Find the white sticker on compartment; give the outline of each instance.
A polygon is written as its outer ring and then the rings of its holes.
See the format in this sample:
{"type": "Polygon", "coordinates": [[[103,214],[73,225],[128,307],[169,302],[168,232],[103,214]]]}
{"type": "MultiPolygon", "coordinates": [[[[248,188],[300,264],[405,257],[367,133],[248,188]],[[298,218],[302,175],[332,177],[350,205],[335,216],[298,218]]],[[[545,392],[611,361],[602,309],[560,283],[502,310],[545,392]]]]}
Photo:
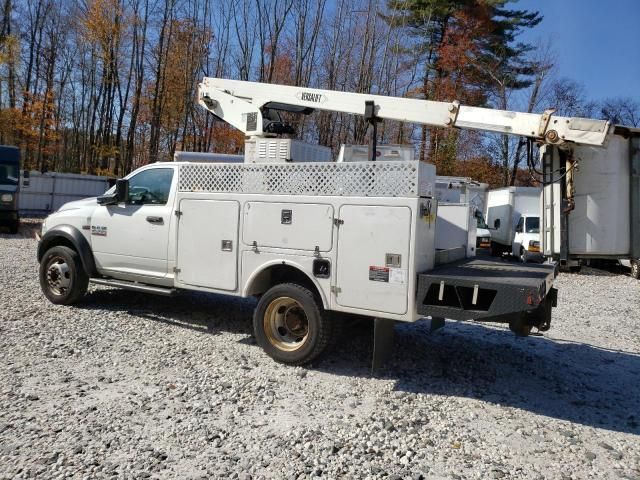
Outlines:
{"type": "Polygon", "coordinates": [[[400,284],[405,284],[407,276],[407,270],[399,268],[389,268],[389,283],[400,284]]]}

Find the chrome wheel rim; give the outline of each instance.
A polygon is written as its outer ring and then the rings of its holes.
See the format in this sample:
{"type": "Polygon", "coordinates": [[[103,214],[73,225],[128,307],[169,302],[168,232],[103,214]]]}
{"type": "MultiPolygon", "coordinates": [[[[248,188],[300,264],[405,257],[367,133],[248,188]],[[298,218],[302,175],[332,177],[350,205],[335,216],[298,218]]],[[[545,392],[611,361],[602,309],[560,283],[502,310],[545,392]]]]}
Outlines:
{"type": "Polygon", "coordinates": [[[71,271],[69,266],[66,262],[65,259],[59,256],[55,256],[49,260],[47,267],[46,274],[47,284],[50,291],[55,295],[61,296],[67,293],[71,285],[71,271]]]}
{"type": "Polygon", "coordinates": [[[304,346],[308,338],[309,330],[309,324],[307,316],[302,306],[295,300],[289,297],[280,297],[273,300],[268,306],[264,315],[264,331],[269,342],[275,347],[283,351],[289,352],[298,350],[304,346]]]}

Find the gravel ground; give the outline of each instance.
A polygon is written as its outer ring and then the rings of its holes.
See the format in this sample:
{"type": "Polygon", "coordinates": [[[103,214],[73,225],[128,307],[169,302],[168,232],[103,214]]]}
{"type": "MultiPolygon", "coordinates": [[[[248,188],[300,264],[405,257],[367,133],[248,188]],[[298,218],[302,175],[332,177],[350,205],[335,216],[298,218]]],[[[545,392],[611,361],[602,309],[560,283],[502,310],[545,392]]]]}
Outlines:
{"type": "Polygon", "coordinates": [[[396,352],[386,368],[373,377],[369,373],[372,330],[363,325],[347,328],[344,341],[322,360],[308,368],[291,368],[274,363],[256,346],[249,327],[254,301],[187,293],[168,299],[93,286],[81,306],[67,307],[50,305],[38,290],[35,240],[0,234],[0,478],[311,478],[532,478],[537,479],[640,478],[640,283],[628,277],[590,269],[578,275],[561,275],[558,280],[560,295],[551,330],[541,337],[515,338],[506,328],[450,321],[444,329],[428,334],[429,321],[396,327],[396,352]]]}

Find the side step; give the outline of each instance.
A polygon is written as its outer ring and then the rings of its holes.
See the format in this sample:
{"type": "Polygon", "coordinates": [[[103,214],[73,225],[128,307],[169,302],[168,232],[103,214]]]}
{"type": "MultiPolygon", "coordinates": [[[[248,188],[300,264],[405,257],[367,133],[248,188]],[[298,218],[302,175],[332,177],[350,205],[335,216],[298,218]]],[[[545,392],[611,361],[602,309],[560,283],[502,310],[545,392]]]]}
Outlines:
{"type": "Polygon", "coordinates": [[[154,286],[133,282],[121,280],[97,278],[91,278],[89,282],[96,284],[121,288],[123,289],[160,295],[167,296],[172,296],[176,293],[176,289],[154,286]]]}

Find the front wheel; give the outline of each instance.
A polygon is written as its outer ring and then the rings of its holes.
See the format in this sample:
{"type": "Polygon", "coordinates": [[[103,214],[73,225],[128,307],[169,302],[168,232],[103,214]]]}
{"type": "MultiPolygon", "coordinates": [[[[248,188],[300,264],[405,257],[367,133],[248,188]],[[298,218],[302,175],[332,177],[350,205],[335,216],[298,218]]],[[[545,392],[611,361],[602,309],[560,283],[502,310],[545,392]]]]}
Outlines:
{"type": "Polygon", "coordinates": [[[44,254],[40,263],[39,277],[41,288],[44,294],[52,303],[67,305],[75,303],[86,293],[88,286],[89,278],[82,265],[79,255],[75,251],[68,247],[64,246],[58,246],[50,249],[44,254]]]}
{"type": "Polygon", "coordinates": [[[255,309],[253,320],[254,332],[257,342],[269,356],[282,363],[294,365],[302,365],[310,362],[323,352],[327,346],[332,334],[331,317],[325,313],[320,302],[310,290],[300,285],[291,283],[287,283],[273,286],[262,296],[255,309]]]}
{"type": "Polygon", "coordinates": [[[636,279],[640,279],[640,260],[632,260],[631,263],[631,276],[636,279]]]}

